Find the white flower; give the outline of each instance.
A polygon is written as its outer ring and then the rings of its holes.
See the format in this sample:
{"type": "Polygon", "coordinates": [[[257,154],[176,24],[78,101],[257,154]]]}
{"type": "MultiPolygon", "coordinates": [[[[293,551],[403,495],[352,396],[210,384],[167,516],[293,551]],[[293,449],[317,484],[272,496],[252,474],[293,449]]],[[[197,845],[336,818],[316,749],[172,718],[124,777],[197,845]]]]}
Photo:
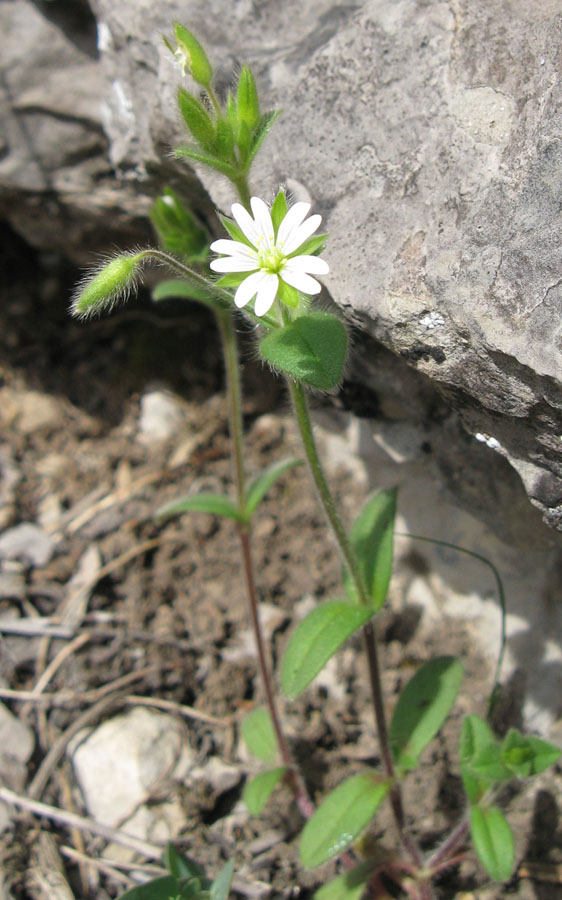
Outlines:
{"type": "Polygon", "coordinates": [[[254,219],[240,203],[232,205],[232,215],[251,246],[240,241],[224,239],[218,240],[211,244],[211,251],[225,255],[212,261],[210,265],[213,271],[223,273],[249,273],[237,288],[234,299],[236,306],[242,308],[256,296],[254,311],[257,316],[263,316],[269,311],[278,294],[283,294],[283,286],[280,281],[304,294],[313,295],[320,293],[321,285],[312,275],[326,275],[329,270],[328,264],[317,256],[297,253],[298,249],[312,236],[321,223],[321,215],[307,216],[310,209],[309,203],[297,202],[288,210],[276,231],[268,207],[261,199],[253,197],[250,202],[254,219]]]}

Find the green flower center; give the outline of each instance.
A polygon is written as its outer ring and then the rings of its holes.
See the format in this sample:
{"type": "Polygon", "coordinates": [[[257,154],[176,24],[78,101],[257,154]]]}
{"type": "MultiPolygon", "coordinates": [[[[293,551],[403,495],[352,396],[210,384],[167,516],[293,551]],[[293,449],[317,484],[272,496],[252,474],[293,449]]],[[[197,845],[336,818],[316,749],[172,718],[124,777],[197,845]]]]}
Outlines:
{"type": "Polygon", "coordinates": [[[258,253],[258,257],[260,269],[265,270],[273,274],[278,274],[282,269],[286,259],[285,255],[276,247],[270,248],[268,248],[258,253]]]}

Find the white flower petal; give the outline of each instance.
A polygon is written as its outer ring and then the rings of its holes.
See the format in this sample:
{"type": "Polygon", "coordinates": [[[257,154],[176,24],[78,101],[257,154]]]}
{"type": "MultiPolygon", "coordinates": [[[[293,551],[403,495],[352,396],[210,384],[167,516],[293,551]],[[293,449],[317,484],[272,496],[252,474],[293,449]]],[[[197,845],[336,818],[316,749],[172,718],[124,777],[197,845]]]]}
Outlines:
{"type": "Polygon", "coordinates": [[[258,268],[258,264],[255,259],[236,257],[224,257],[213,260],[210,264],[211,270],[222,273],[239,272],[250,272],[258,268]]]}
{"type": "Polygon", "coordinates": [[[320,293],[321,289],[321,285],[313,278],[305,273],[288,270],[285,266],[280,275],[285,282],[303,293],[310,295],[314,295],[320,293]]]}
{"type": "Polygon", "coordinates": [[[257,255],[256,251],[241,242],[225,239],[215,240],[210,246],[210,249],[214,252],[220,254],[226,254],[242,258],[251,258],[257,261],[257,255]]]}
{"type": "Polygon", "coordinates": [[[291,258],[286,261],[284,267],[284,271],[301,272],[312,274],[323,275],[328,274],[329,270],[328,264],[322,259],[318,257],[310,255],[300,255],[291,258]]]}
{"type": "Polygon", "coordinates": [[[317,214],[310,217],[297,227],[293,228],[285,240],[283,248],[283,252],[287,255],[297,250],[318,228],[322,220],[321,216],[317,214]]]}
{"type": "Polygon", "coordinates": [[[291,207],[288,211],[280,224],[277,236],[276,244],[280,250],[285,251],[285,244],[292,231],[300,225],[310,210],[310,204],[303,202],[298,202],[291,207]]]}
{"type": "Polygon", "coordinates": [[[256,247],[260,236],[260,232],[254,220],[247,211],[241,204],[236,203],[231,206],[232,214],[236,222],[241,229],[247,239],[256,247]]]}
{"type": "Polygon", "coordinates": [[[234,298],[235,305],[239,308],[241,308],[247,304],[254,296],[257,292],[263,280],[264,274],[261,270],[248,276],[239,286],[236,291],[234,298]]]}
{"type": "Polygon", "coordinates": [[[266,246],[272,248],[274,241],[274,231],[271,216],[268,207],[261,198],[252,197],[250,202],[256,226],[260,236],[259,243],[254,244],[259,250],[263,250],[266,246]]]}
{"type": "Polygon", "coordinates": [[[272,306],[276,296],[279,284],[277,275],[270,273],[263,273],[264,277],[262,283],[259,287],[254,307],[255,315],[262,316],[266,314],[272,306]]]}

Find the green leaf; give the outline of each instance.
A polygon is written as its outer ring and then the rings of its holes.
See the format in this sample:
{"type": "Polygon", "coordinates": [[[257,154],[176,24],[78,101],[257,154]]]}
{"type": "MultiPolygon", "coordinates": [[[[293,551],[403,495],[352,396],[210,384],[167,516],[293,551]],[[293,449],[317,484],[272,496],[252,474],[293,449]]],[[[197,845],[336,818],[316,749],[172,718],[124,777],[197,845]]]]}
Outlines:
{"type": "MultiPolygon", "coordinates": [[[[277,194],[271,209],[271,216],[275,234],[277,236],[278,229],[288,210],[285,192],[281,189],[277,194]]],[[[295,252],[300,255],[301,251],[300,248],[295,252]]]]}
{"type": "Polygon", "coordinates": [[[509,770],[514,774],[520,777],[529,777],[540,773],[555,763],[560,758],[561,752],[559,748],[552,744],[536,737],[524,735],[515,729],[511,729],[505,737],[501,746],[502,759],[509,770]]]}
{"type": "Polygon", "coordinates": [[[252,139],[251,132],[248,126],[245,122],[240,122],[237,129],[236,143],[239,151],[240,161],[242,166],[244,165],[251,149],[252,139]]]}
{"type": "Polygon", "coordinates": [[[257,757],[267,764],[272,764],[277,761],[278,751],[277,740],[269,712],[263,708],[258,708],[253,711],[243,720],[241,728],[241,735],[250,753],[257,757]]]}
{"type": "Polygon", "coordinates": [[[234,136],[232,128],[228,119],[219,119],[216,124],[216,136],[214,146],[214,150],[218,157],[227,163],[232,156],[234,145],[234,136]]]}
{"type": "Polygon", "coordinates": [[[209,252],[208,242],[206,232],[198,226],[193,214],[182,202],[179,196],[170,188],[166,186],[160,196],[156,198],[150,210],[150,218],[163,248],[182,257],[188,262],[201,263],[207,260],[209,252]]]}
{"type": "Polygon", "coordinates": [[[227,900],[230,890],[234,869],[234,860],[230,859],[223,867],[210,887],[210,900],[227,900]]]}
{"type": "Polygon", "coordinates": [[[274,789],[284,776],[287,770],[286,766],[282,766],[277,768],[263,772],[246,782],[243,792],[242,797],[250,813],[255,816],[260,815],[274,789]]]}
{"type": "Polygon", "coordinates": [[[239,121],[247,126],[251,133],[259,123],[260,117],[258,94],[253,74],[248,66],[243,66],[239,78],[237,92],[237,112],[239,121]]]}
{"type": "Polygon", "coordinates": [[[303,463],[298,458],[290,458],[273,464],[256,477],[252,481],[246,490],[246,516],[249,521],[270,488],[285,472],[303,463]]]}
{"type": "Polygon", "coordinates": [[[230,518],[241,522],[242,520],[234,504],[226,497],[216,494],[203,492],[199,494],[185,496],[162,507],[157,511],[156,516],[159,520],[191,511],[205,512],[214,515],[230,518]]]}
{"type": "Polygon", "coordinates": [[[319,390],[328,391],[336,388],[341,379],[347,351],[347,332],[341,321],[333,315],[325,313],[313,313],[298,318],[291,323],[268,334],[261,342],[260,349],[263,358],[276,369],[293,378],[319,390]]]}
{"type": "Polygon", "coordinates": [[[152,880],[144,884],[132,888],[120,896],[118,900],[170,900],[179,896],[179,891],[180,887],[176,878],[172,876],[164,876],[152,880]]]}
{"type": "Polygon", "coordinates": [[[275,110],[262,115],[253,135],[253,140],[251,149],[245,166],[248,168],[276,119],[281,114],[281,110],[275,110]]]}
{"type": "MultiPolygon", "coordinates": [[[[352,527],[350,534],[350,539],[367,592],[372,601],[373,610],[377,611],[382,607],[385,601],[392,571],[394,526],[396,507],[397,490],[394,488],[380,492],[369,498],[352,527]]],[[[359,602],[355,587],[348,570],[344,567],[342,574],[345,588],[352,601],[359,602]]]]}
{"type": "Polygon", "coordinates": [[[375,864],[372,860],[367,860],[356,867],[343,873],[317,890],[314,895],[314,900],[360,900],[366,885],[373,871],[375,864]]]}
{"type": "Polygon", "coordinates": [[[391,784],[391,780],[382,780],[378,773],[370,772],[356,775],[346,780],[327,796],[321,805],[306,823],[301,836],[300,847],[300,858],[303,865],[313,868],[340,854],[355,841],[372,819],[389,790],[391,784]]]}
{"type": "Polygon", "coordinates": [[[505,764],[502,758],[501,748],[497,743],[493,743],[486,746],[473,756],[470,767],[473,773],[478,777],[486,779],[490,782],[508,780],[513,777],[513,774],[505,764]]]}
{"type": "Polygon", "coordinates": [[[422,752],[439,730],[454,704],[463,676],[463,666],[458,659],[448,656],[443,656],[431,660],[422,666],[410,680],[400,695],[391,723],[389,734],[397,769],[405,771],[418,761],[422,752]]]}
{"type": "Polygon", "coordinates": [[[164,860],[166,867],[171,875],[177,879],[184,878],[205,878],[205,873],[202,867],[188,857],[180,854],[172,843],[168,842],[165,853],[164,860]]]}
{"type": "Polygon", "coordinates": [[[496,806],[485,809],[475,806],[470,810],[470,823],[472,840],[479,859],[484,868],[494,880],[504,882],[510,879],[514,868],[515,853],[513,837],[510,827],[500,810],[496,806]]]}
{"type": "Polygon", "coordinates": [[[283,691],[289,699],[295,699],[312,681],[328,661],[351,635],[365,624],[374,613],[371,609],[343,602],[329,602],[319,606],[306,616],[293,634],[285,653],[281,670],[281,682],[283,691]]]}
{"type": "Polygon", "coordinates": [[[215,128],[205,108],[199,101],[183,88],[179,86],[177,95],[179,108],[183,119],[188,129],[197,142],[207,151],[212,150],[215,142],[215,128]]]}
{"type": "Polygon", "coordinates": [[[210,156],[201,153],[188,147],[179,147],[174,150],[175,157],[186,157],[216,170],[227,176],[229,179],[236,179],[239,174],[236,167],[214,156],[210,156]]]}
{"type": "Polygon", "coordinates": [[[155,287],[152,293],[152,300],[159,301],[176,298],[191,300],[204,303],[211,306],[216,306],[222,309],[228,304],[220,298],[214,297],[205,289],[195,285],[184,279],[169,279],[161,282],[155,287]]]}
{"type": "Polygon", "coordinates": [[[488,746],[497,746],[497,741],[489,725],[480,717],[476,715],[468,715],[463,722],[459,742],[459,755],[463,784],[469,800],[471,804],[477,803],[482,797],[490,786],[490,781],[476,774],[472,768],[472,760],[488,746]]]}

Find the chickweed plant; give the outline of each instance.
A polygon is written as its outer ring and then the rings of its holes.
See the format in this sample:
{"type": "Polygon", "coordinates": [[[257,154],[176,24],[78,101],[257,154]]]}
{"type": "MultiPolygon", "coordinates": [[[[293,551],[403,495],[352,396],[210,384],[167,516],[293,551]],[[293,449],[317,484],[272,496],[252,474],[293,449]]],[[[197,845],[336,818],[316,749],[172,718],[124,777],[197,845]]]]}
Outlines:
{"type": "MultiPolygon", "coordinates": [[[[329,272],[322,254],[327,236],[318,232],[322,217],[310,214],[309,203],[291,203],[281,188],[270,207],[250,192],[250,168],[279,112],[261,110],[253,73],[244,65],[234,88],[221,103],[213,90],[213,70],[205,52],[191,31],[176,23],[173,41],[164,39],[192,90],[179,85],[176,98],[190,142],[175,149],[175,155],[212,168],[231,181],[237,200],[222,221],[226,235],[210,243],[175,193],[167,188],[154,204],[151,215],[161,246],[116,255],[85,279],[75,292],[71,313],[82,320],[109,310],[134,292],[144,265],[165,265],[174,277],[159,284],[153,295],[157,302],[176,296],[206,304],[215,314],[224,352],[234,477],[232,496],[192,492],[158,511],[159,520],[197,510],[231,519],[237,529],[250,618],[254,633],[265,706],[254,710],[242,724],[242,736],[249,750],[264,763],[264,770],[246,783],[243,796],[250,813],[259,816],[278,784],[291,791],[304,819],[299,851],[302,865],[312,869],[338,857],[341,873],[316,891],[316,900],[355,900],[388,897],[392,885],[415,900],[431,900],[436,877],[462,860],[472,847],[485,871],[499,883],[510,879],[515,865],[514,837],[498,802],[504,782],[535,776],[559,759],[559,748],[513,729],[500,741],[484,716],[468,715],[462,723],[458,752],[467,809],[453,831],[428,853],[421,852],[403,803],[403,785],[452,709],[464,675],[460,660],[448,655],[434,658],[419,668],[403,689],[389,722],[386,711],[373,620],[384,605],[392,570],[396,490],[384,490],[369,498],[348,531],[339,514],[316,447],[307,399],[310,391],[335,392],[341,381],[348,348],[347,328],[339,317],[313,307],[321,286],[317,278],[329,272]],[[241,315],[252,322],[258,356],[286,380],[309,471],[342,559],[342,597],[318,605],[295,629],[280,668],[281,689],[288,701],[298,698],[353,633],[362,632],[377,734],[379,767],[353,774],[315,805],[293,756],[278,710],[278,698],[260,623],[251,540],[253,518],[268,489],[298,460],[279,461],[249,481],[245,472],[240,370],[234,317],[241,315]],[[395,825],[395,851],[375,853],[372,842],[360,841],[383,803],[389,803],[395,825]]],[[[172,846],[165,856],[169,875],[126,892],[126,900],[174,900],[178,898],[225,900],[232,876],[231,860],[213,883],[194,862],[179,856],[172,846]]],[[[502,603],[501,582],[494,569],[502,603]]]]}

